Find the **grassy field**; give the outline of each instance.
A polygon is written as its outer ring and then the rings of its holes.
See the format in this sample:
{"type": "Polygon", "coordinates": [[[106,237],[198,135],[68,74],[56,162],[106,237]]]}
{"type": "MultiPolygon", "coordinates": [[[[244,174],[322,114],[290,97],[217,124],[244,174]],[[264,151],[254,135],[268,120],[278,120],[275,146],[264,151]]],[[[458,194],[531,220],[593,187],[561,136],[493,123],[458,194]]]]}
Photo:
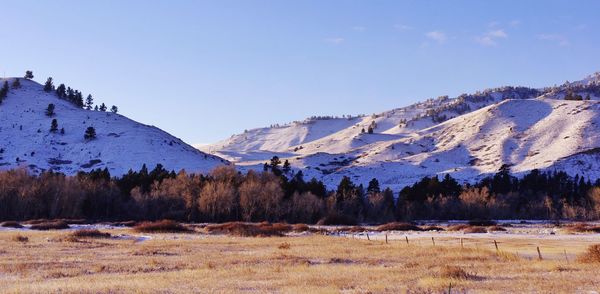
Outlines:
{"type": "Polygon", "coordinates": [[[401,239],[386,241],[316,235],[260,238],[208,235],[196,233],[178,234],[169,233],[153,234],[141,234],[128,229],[104,230],[114,235],[151,236],[147,239],[73,237],[69,231],[0,231],[0,293],[38,292],[43,293],[153,292],[170,293],[211,292],[350,293],[432,293],[447,293],[450,287],[453,293],[473,292],[482,293],[531,292],[549,293],[597,291],[600,287],[600,264],[578,262],[575,256],[584,252],[589,244],[566,241],[560,245],[557,240],[547,242],[542,239],[530,240],[510,238],[500,239],[501,249],[498,253],[490,241],[465,239],[464,248],[457,239],[439,238],[434,247],[429,236],[411,239],[410,245],[401,239]],[[543,251],[551,251],[550,257],[541,260],[514,254],[515,248],[540,246],[543,251]],[[568,248],[571,258],[561,258],[562,248],[568,248]]]}

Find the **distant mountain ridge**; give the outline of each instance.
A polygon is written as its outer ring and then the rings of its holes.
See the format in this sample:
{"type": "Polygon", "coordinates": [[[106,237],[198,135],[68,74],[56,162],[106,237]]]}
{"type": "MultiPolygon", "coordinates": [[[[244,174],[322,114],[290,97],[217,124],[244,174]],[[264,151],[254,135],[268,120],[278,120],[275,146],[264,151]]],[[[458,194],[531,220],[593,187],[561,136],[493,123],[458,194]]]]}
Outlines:
{"type": "Polygon", "coordinates": [[[335,186],[343,176],[350,176],[354,181],[365,184],[372,178],[378,178],[383,186],[399,189],[426,176],[449,174],[464,181],[472,181],[495,172],[504,164],[511,166],[512,172],[517,174],[534,169],[563,170],[573,175],[577,174],[595,178],[600,176],[600,167],[595,150],[600,147],[599,126],[600,73],[595,73],[582,80],[539,89],[524,87],[501,87],[451,98],[444,96],[369,116],[313,118],[281,126],[253,129],[213,144],[202,146],[202,150],[230,160],[243,169],[261,169],[263,163],[275,155],[288,160],[295,170],[302,170],[306,176],[321,179],[331,187],[335,186]]]}
{"type": "MultiPolygon", "coordinates": [[[[4,170],[18,168],[23,168],[35,173],[43,171],[54,171],[71,175],[81,171],[107,168],[113,176],[126,173],[131,169],[137,171],[145,164],[151,169],[159,163],[166,169],[178,171],[184,169],[189,172],[207,172],[215,167],[229,162],[216,156],[204,153],[163,131],[155,127],[142,124],[115,113],[83,109],[57,96],[55,91],[44,92],[43,86],[33,81],[20,78],[21,88],[11,88],[7,96],[0,105],[0,169],[4,170]],[[94,127],[96,134],[96,139],[84,140],[84,133],[88,127],[94,127]],[[54,115],[48,116],[45,111],[50,103],[54,105],[54,115]],[[50,131],[52,119],[57,121],[58,127],[56,132],[50,131]],[[58,130],[64,129],[64,135],[58,130]]],[[[0,87],[6,80],[10,86],[16,78],[0,79],[0,87]]]]}

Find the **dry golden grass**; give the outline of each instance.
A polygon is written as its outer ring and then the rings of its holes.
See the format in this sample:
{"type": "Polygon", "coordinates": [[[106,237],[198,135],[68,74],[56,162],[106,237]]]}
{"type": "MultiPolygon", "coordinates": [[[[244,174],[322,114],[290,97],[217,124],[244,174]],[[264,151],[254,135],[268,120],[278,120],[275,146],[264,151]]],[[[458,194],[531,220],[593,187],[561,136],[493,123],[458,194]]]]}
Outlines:
{"type": "Polygon", "coordinates": [[[12,240],[16,242],[25,243],[29,242],[29,238],[25,236],[18,234],[12,236],[12,240]]]}
{"type": "MultiPolygon", "coordinates": [[[[477,240],[466,240],[462,249],[457,239],[436,238],[436,246],[411,239],[409,246],[402,240],[394,240],[386,244],[382,240],[373,241],[317,235],[261,238],[181,233],[152,234],[153,239],[141,242],[130,239],[87,239],[83,242],[67,242],[62,238],[71,234],[63,231],[27,231],[28,243],[18,244],[13,241],[16,232],[0,231],[0,293],[108,293],[181,293],[200,292],[237,293],[241,292],[322,293],[360,293],[445,292],[451,282],[453,291],[460,292],[494,293],[521,292],[558,293],[584,292],[596,290],[600,281],[600,268],[595,264],[546,258],[540,261],[493,250],[493,245],[484,246],[477,240]]],[[[547,243],[543,240],[517,240],[507,239],[500,242],[500,250],[534,246],[527,242],[534,242],[545,251],[552,246],[563,248],[570,244],[547,243]]],[[[133,229],[108,230],[113,235],[138,235],[133,229]]],[[[583,253],[587,246],[572,244],[570,253],[583,253]]]]}
{"type": "Polygon", "coordinates": [[[487,233],[487,231],[485,227],[475,226],[471,226],[466,228],[462,231],[466,234],[477,233],[487,233]]]}

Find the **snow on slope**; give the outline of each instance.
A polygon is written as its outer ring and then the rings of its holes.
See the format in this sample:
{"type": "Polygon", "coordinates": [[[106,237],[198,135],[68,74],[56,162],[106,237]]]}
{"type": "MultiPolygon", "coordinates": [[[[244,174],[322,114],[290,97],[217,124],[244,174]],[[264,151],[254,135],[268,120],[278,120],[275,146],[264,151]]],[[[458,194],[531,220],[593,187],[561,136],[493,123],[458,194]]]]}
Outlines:
{"type": "Polygon", "coordinates": [[[266,160],[274,155],[282,157],[288,157],[296,155],[307,155],[321,152],[334,153],[349,152],[353,149],[373,142],[374,138],[361,135],[362,130],[367,131],[370,126],[374,128],[374,133],[381,134],[376,140],[391,140],[401,138],[411,133],[427,127],[433,126],[439,122],[508,98],[514,98],[523,99],[536,97],[540,94],[539,90],[520,87],[502,87],[472,94],[464,94],[455,98],[444,96],[377,114],[345,118],[314,118],[277,127],[253,129],[216,143],[203,146],[200,149],[206,152],[221,156],[233,162],[244,164],[251,162],[266,160]]]}
{"type": "Polygon", "coordinates": [[[301,169],[307,177],[315,177],[322,180],[332,188],[336,186],[342,176],[350,176],[354,181],[365,184],[372,178],[378,178],[383,185],[397,190],[426,176],[450,174],[461,180],[471,182],[479,178],[496,172],[504,164],[511,164],[511,170],[517,174],[528,172],[533,169],[564,170],[573,175],[578,174],[595,178],[600,177],[600,140],[598,136],[600,85],[600,74],[596,73],[580,81],[542,89],[535,89],[520,87],[504,87],[452,98],[442,97],[375,115],[345,119],[348,123],[344,129],[341,124],[327,129],[328,120],[321,120],[317,128],[307,129],[302,138],[309,138],[310,132],[318,132],[318,136],[300,141],[288,140],[303,123],[279,127],[277,132],[269,128],[250,131],[253,136],[243,137],[237,135],[210,147],[210,151],[228,156],[244,168],[258,168],[274,154],[289,160],[294,168],[301,169]],[[566,93],[574,93],[586,98],[589,93],[590,101],[565,101],[566,93]],[[363,134],[360,130],[375,126],[373,134],[363,134]],[[270,150],[272,142],[278,142],[277,150],[270,150]],[[276,140],[261,134],[270,133],[276,140]]]}
{"type": "MultiPolygon", "coordinates": [[[[11,89],[7,97],[0,106],[0,169],[26,168],[34,172],[49,170],[70,174],[105,167],[114,175],[124,174],[130,169],[139,170],[144,163],[151,169],[157,164],[162,164],[166,169],[178,171],[182,169],[188,171],[205,172],[228,162],[215,156],[203,153],[158,128],[141,124],[118,114],[108,112],[90,111],[79,108],[51,93],[44,92],[42,86],[32,81],[21,79],[22,89],[11,89]],[[84,140],[84,132],[88,126],[95,127],[97,139],[89,141],[84,140]],[[65,134],[49,132],[52,118],[58,119],[58,129],[65,128],[65,134]],[[55,104],[55,116],[49,117],[44,113],[50,103],[55,104]]],[[[13,79],[8,79],[10,85],[13,79]]],[[[5,83],[1,78],[0,83],[5,83]]]]}

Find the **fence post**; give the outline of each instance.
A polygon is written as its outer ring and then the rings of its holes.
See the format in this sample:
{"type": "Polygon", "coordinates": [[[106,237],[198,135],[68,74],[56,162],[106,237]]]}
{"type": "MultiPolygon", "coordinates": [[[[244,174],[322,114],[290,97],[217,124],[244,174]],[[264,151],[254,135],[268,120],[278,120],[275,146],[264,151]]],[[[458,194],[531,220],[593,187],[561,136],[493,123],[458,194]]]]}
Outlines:
{"type": "Polygon", "coordinates": [[[461,249],[465,248],[464,247],[463,242],[463,238],[460,238],[461,249]]]}
{"type": "Polygon", "coordinates": [[[435,245],[434,236],[433,238],[432,236],[432,241],[434,247],[435,245]]]}
{"type": "Polygon", "coordinates": [[[409,245],[409,241],[407,236],[405,235],[406,244],[409,245]]]}
{"type": "Polygon", "coordinates": [[[498,245],[496,240],[494,240],[495,247],[497,252],[499,251],[498,245]]]}
{"type": "Polygon", "coordinates": [[[538,257],[540,261],[541,260],[543,259],[541,253],[539,246],[537,246],[538,257]]]}
{"type": "Polygon", "coordinates": [[[386,232],[385,237],[385,243],[388,244],[388,236],[386,232]]]}
{"type": "Polygon", "coordinates": [[[370,241],[370,238],[368,233],[365,235],[367,236],[367,240],[370,241]]]}

